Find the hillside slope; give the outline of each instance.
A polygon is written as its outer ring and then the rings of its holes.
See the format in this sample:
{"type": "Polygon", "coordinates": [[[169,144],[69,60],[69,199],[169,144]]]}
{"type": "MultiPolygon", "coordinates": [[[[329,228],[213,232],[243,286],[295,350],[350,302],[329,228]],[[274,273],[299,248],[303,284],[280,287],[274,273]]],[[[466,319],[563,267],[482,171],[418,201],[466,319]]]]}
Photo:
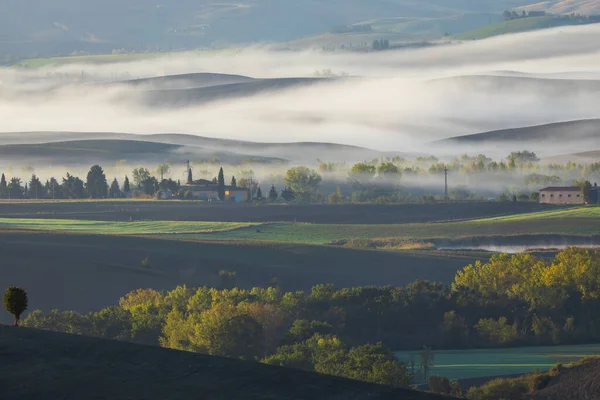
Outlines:
{"type": "Polygon", "coordinates": [[[522,18],[513,20],[505,21],[499,23],[486,26],[454,36],[455,39],[464,40],[477,40],[500,35],[512,33],[516,33],[542,29],[573,25],[579,25],[580,23],[574,20],[559,18],[552,16],[545,16],[543,17],[538,17],[522,18]]]}
{"type": "Polygon", "coordinates": [[[60,0],[49,4],[41,0],[27,1],[5,0],[0,18],[0,54],[37,54],[44,57],[53,54],[68,54],[74,51],[85,51],[110,53],[112,49],[135,48],[139,50],[192,48],[217,44],[291,40],[327,31],[333,27],[386,16],[425,17],[439,17],[464,12],[499,12],[508,7],[523,5],[521,0],[449,0],[397,1],[375,0],[366,2],[361,0],[309,0],[300,2],[289,0],[242,0],[236,3],[181,0],[158,3],[135,0],[125,3],[113,0],[99,2],[92,0],[60,0]]]}
{"type": "Polygon", "coordinates": [[[551,377],[546,387],[541,390],[535,392],[528,398],[538,400],[586,399],[597,399],[600,395],[600,358],[584,359],[574,365],[561,369],[557,375],[551,377]]]}
{"type": "Polygon", "coordinates": [[[596,119],[587,120],[569,121],[548,124],[491,131],[468,135],[454,137],[435,142],[438,145],[442,144],[459,143],[464,144],[471,143],[494,142],[533,142],[542,140],[547,141],[558,142],[562,141],[567,142],[576,140],[579,141],[595,141],[600,139],[600,120],[596,119]]]}
{"type": "Polygon", "coordinates": [[[572,13],[584,15],[596,15],[600,14],[600,0],[547,0],[538,2],[528,5],[516,8],[516,10],[537,11],[545,11],[552,14],[570,14],[572,13]]]}
{"type": "Polygon", "coordinates": [[[297,399],[359,399],[432,400],[444,397],[425,393],[388,387],[303,371],[270,366],[248,361],[241,361],[113,341],[0,325],[0,356],[4,362],[0,362],[1,391],[3,400],[24,399],[57,399],[64,398],[149,400],[156,399],[297,399]]]}

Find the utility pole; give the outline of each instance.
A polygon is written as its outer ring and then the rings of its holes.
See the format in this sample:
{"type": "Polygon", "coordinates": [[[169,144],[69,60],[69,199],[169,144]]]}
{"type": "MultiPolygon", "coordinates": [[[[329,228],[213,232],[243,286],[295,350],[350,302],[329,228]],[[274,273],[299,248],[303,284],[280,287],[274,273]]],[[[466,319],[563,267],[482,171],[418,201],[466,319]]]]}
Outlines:
{"type": "Polygon", "coordinates": [[[448,171],[446,166],[444,166],[445,184],[444,193],[446,201],[448,198],[448,183],[447,181],[448,171]]]}

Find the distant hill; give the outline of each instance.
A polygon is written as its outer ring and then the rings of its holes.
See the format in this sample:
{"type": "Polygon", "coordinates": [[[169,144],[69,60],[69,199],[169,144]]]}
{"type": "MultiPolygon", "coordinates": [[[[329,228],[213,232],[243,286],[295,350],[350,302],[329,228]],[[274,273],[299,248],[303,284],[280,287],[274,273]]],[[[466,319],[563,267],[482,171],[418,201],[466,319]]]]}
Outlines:
{"type": "MultiPolygon", "coordinates": [[[[185,146],[177,144],[162,143],[157,141],[131,140],[144,138],[139,135],[128,135],[129,139],[101,139],[94,135],[94,139],[62,141],[46,143],[10,144],[0,146],[0,159],[4,163],[20,163],[24,161],[29,164],[38,166],[49,165],[63,166],[68,165],[86,165],[112,163],[125,159],[128,163],[139,162],[145,165],[163,162],[167,159],[171,162],[182,162],[187,159],[197,160],[218,158],[222,163],[236,164],[248,159],[255,158],[257,156],[234,151],[206,149],[199,147],[185,146]]],[[[285,161],[281,158],[262,157],[262,162],[267,163],[285,161]]],[[[85,132],[78,137],[86,136],[85,132]]]]}
{"type": "Polygon", "coordinates": [[[179,0],[161,3],[154,3],[141,0],[132,0],[125,3],[113,0],[57,0],[50,6],[43,0],[20,1],[5,0],[0,18],[0,53],[6,58],[24,56],[47,57],[53,55],[68,55],[74,52],[111,53],[113,49],[160,50],[194,49],[205,46],[225,46],[232,43],[248,43],[288,41],[328,31],[333,28],[366,20],[393,16],[434,18],[466,13],[501,13],[504,9],[524,5],[520,0],[445,0],[399,1],[375,0],[366,2],[361,0],[308,0],[299,2],[290,0],[243,0],[233,3],[179,0]]]}
{"type": "Polygon", "coordinates": [[[547,1],[542,1],[516,8],[519,11],[523,10],[530,11],[545,11],[552,14],[570,14],[572,13],[584,15],[600,15],[600,0],[545,0],[547,1]]]}
{"type": "Polygon", "coordinates": [[[304,371],[266,365],[255,362],[222,358],[160,348],[24,328],[17,328],[0,325],[0,351],[4,362],[0,363],[0,375],[2,379],[2,398],[6,400],[27,399],[55,399],[72,398],[124,400],[203,399],[345,399],[430,400],[448,398],[427,393],[389,387],[304,371]]]}
{"type": "Polygon", "coordinates": [[[108,84],[103,83],[102,86],[112,86],[123,85],[130,86],[137,89],[156,90],[173,90],[182,89],[201,88],[238,83],[242,83],[254,81],[254,78],[238,75],[210,73],[193,73],[189,74],[171,75],[112,82],[108,84]]]}
{"type": "Polygon", "coordinates": [[[484,39],[489,37],[513,33],[517,33],[563,26],[576,25],[582,25],[579,21],[566,18],[561,18],[554,16],[544,16],[542,17],[535,17],[521,18],[502,22],[486,26],[478,29],[453,36],[454,39],[463,40],[475,40],[484,39]]]}
{"type": "Polygon", "coordinates": [[[150,90],[143,93],[143,100],[147,105],[154,106],[160,106],[179,107],[192,104],[196,104],[233,99],[237,99],[252,96],[261,93],[304,87],[310,85],[331,83],[341,78],[275,78],[273,79],[254,79],[243,82],[179,89],[150,90]]]}
{"type": "Polygon", "coordinates": [[[548,157],[543,158],[543,162],[554,163],[564,163],[568,161],[578,163],[586,164],[591,163],[600,162],[600,150],[594,150],[592,151],[582,152],[578,153],[564,154],[548,157]]]}
{"type": "Polygon", "coordinates": [[[437,144],[464,143],[501,142],[531,142],[538,141],[538,143],[564,141],[564,142],[575,141],[588,141],[600,139],[600,120],[596,119],[582,120],[562,122],[533,126],[498,130],[468,135],[454,137],[435,142],[437,144]]]}
{"type": "Polygon", "coordinates": [[[12,162],[37,159],[55,165],[68,165],[73,163],[110,162],[121,160],[145,162],[151,164],[156,162],[210,159],[217,158],[224,163],[236,163],[255,158],[262,158],[264,163],[280,163],[286,160],[315,164],[318,158],[329,161],[355,161],[371,159],[388,155],[387,153],[361,147],[331,143],[306,142],[268,143],[223,139],[186,134],[150,134],[146,135],[108,132],[9,132],[0,134],[0,162],[12,162]]]}

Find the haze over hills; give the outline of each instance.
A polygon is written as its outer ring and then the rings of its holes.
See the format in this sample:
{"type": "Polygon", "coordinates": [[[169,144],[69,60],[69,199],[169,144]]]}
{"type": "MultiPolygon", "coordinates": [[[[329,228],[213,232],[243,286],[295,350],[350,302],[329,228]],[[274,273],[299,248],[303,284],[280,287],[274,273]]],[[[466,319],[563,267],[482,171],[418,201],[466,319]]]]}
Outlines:
{"type": "Polygon", "coordinates": [[[438,144],[456,143],[467,144],[495,145],[499,143],[521,143],[526,146],[542,141],[551,143],[554,142],[560,142],[566,145],[570,142],[575,142],[580,146],[584,143],[595,143],[600,145],[600,120],[595,119],[591,120],[586,120],[570,121],[534,126],[506,129],[454,137],[436,142],[438,144]]]}
{"type": "Polygon", "coordinates": [[[217,159],[226,164],[237,164],[250,160],[264,164],[288,162],[304,162],[315,163],[317,159],[344,161],[353,161],[383,157],[386,153],[361,147],[319,142],[266,143],[219,139],[186,134],[157,134],[141,135],[105,132],[16,132],[14,133],[0,133],[0,153],[2,164],[13,163],[23,160],[32,160],[51,165],[80,165],[84,159],[86,165],[90,163],[112,163],[122,160],[129,162],[143,162],[149,164],[164,162],[166,158],[175,164],[189,159],[189,161],[217,159]]]}
{"type": "Polygon", "coordinates": [[[242,1],[234,4],[226,4],[180,0],[167,3],[151,4],[138,0],[125,4],[113,1],[100,2],[89,0],[78,2],[71,0],[61,0],[51,6],[39,0],[25,3],[14,0],[6,0],[0,20],[1,53],[36,52],[42,55],[57,51],[66,54],[75,51],[109,52],[124,47],[130,48],[173,49],[206,46],[216,43],[246,43],[270,41],[284,41],[325,32],[337,26],[351,24],[369,19],[393,16],[410,17],[440,17],[468,12],[492,12],[501,13],[506,8],[528,4],[522,0],[488,0],[484,1],[464,0],[430,0],[415,2],[404,0],[389,1],[379,0],[367,2],[357,0],[347,1],[337,0],[331,1],[315,0],[300,2],[285,0],[242,1]],[[313,18],[317,12],[320,18],[313,18]]]}

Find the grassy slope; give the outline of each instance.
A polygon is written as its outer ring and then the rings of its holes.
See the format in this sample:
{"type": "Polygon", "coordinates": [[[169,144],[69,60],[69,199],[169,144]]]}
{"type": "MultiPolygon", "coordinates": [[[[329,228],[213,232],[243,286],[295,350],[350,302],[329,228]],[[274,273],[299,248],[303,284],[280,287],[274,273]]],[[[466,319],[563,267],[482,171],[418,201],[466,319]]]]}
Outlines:
{"type": "Polygon", "coordinates": [[[185,51],[129,54],[109,54],[93,55],[71,56],[44,58],[29,59],[18,62],[13,66],[20,67],[36,68],[69,64],[77,64],[81,63],[92,64],[113,63],[122,62],[141,61],[154,58],[165,57],[185,56],[212,55],[224,52],[235,51],[235,49],[225,49],[223,50],[185,51]]]}
{"type": "Polygon", "coordinates": [[[2,379],[2,396],[3,400],[22,399],[55,399],[64,398],[149,400],[154,399],[327,399],[436,399],[440,396],[355,381],[308,372],[264,365],[249,361],[242,361],[132,344],[22,328],[14,328],[0,325],[0,354],[5,362],[0,362],[0,375],[2,379]]]}
{"type": "Polygon", "coordinates": [[[571,21],[560,19],[550,16],[543,17],[535,17],[512,20],[486,26],[478,29],[453,36],[453,38],[460,40],[477,40],[499,35],[522,32],[568,25],[574,25],[571,21]]]}
{"type": "Polygon", "coordinates": [[[373,238],[394,237],[410,239],[446,239],[462,237],[511,235],[520,234],[556,234],[589,235],[597,234],[600,217],[600,207],[571,207],[523,214],[450,222],[394,224],[378,225],[283,223],[269,223],[259,224],[245,223],[180,221],[124,222],[67,220],[57,219],[32,219],[4,218],[0,219],[0,227],[7,229],[20,229],[107,234],[132,235],[150,234],[159,235],[186,235],[178,238],[191,238],[203,239],[248,240],[318,244],[330,243],[335,240],[355,238],[373,238]]]}
{"type": "MultiPolygon", "coordinates": [[[[578,360],[589,355],[600,355],[600,344],[590,345],[550,346],[498,349],[456,350],[435,351],[435,362],[431,373],[445,376],[451,379],[463,379],[501,375],[507,375],[532,372],[536,370],[548,370],[559,361],[566,363],[578,360]]],[[[418,356],[418,352],[397,352],[398,359],[407,361],[411,355],[418,356]]]]}
{"type": "Polygon", "coordinates": [[[526,213],[535,211],[556,209],[559,207],[533,203],[495,203],[487,202],[467,203],[378,205],[309,205],[267,204],[257,205],[244,203],[227,205],[189,201],[167,201],[109,200],[41,201],[29,200],[17,201],[0,200],[0,217],[33,218],[42,218],[121,221],[138,220],[195,221],[239,222],[243,221],[262,222],[300,222],[338,224],[393,224],[459,220],[526,213]]]}
{"type": "MultiPolygon", "coordinates": [[[[237,271],[237,284],[241,287],[265,286],[275,277],[284,290],[308,290],[316,284],[331,283],[338,287],[373,285],[405,285],[417,279],[425,279],[443,282],[451,282],[457,270],[474,261],[476,257],[486,258],[485,254],[458,254],[454,252],[394,252],[284,243],[264,243],[233,241],[188,241],[128,236],[43,232],[9,231],[0,230],[0,253],[3,261],[0,265],[0,275],[5,285],[24,286],[30,294],[30,309],[72,309],[85,312],[116,304],[121,296],[132,290],[142,287],[160,289],[171,289],[184,283],[190,287],[219,285],[218,270],[237,271]],[[139,267],[141,260],[146,257],[150,259],[150,270],[144,271],[139,267]]],[[[0,321],[9,322],[7,313],[0,313],[0,321]]]]}

